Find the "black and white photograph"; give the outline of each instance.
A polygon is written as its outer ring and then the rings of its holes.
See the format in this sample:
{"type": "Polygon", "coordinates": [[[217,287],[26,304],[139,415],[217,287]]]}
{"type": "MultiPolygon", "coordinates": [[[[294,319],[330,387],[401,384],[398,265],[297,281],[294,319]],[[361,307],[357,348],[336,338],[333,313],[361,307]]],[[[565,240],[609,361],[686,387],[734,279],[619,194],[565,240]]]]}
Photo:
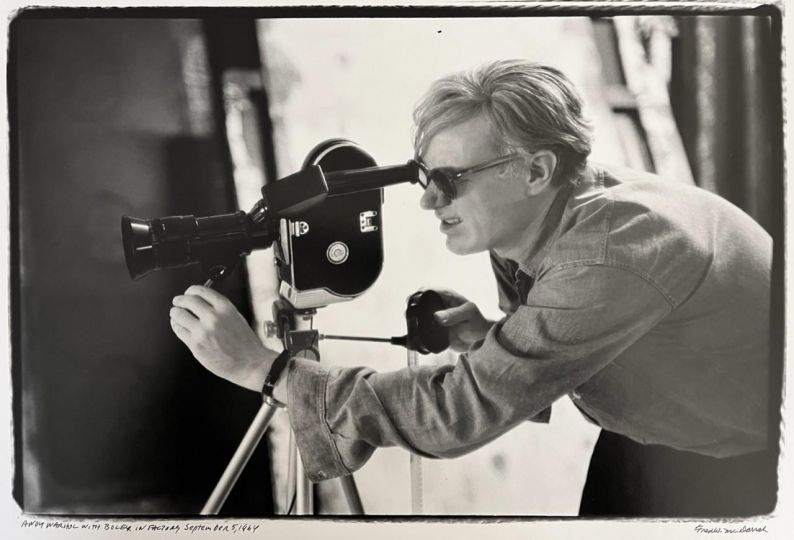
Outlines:
{"type": "Polygon", "coordinates": [[[423,5],[97,6],[23,7],[7,12],[8,224],[8,494],[10,538],[124,536],[260,536],[310,527],[314,536],[343,525],[363,537],[377,523],[401,538],[410,527],[491,523],[508,537],[610,537],[620,525],[638,526],[649,538],[784,537],[785,314],[784,5],[772,2],[575,3],[461,2],[423,5]]]}

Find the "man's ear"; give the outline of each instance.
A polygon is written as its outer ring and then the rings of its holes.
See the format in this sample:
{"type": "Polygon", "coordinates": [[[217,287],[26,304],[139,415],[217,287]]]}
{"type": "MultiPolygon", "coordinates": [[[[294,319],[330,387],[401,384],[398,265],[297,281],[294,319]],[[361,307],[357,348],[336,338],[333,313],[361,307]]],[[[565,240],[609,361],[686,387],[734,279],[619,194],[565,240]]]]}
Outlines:
{"type": "Polygon", "coordinates": [[[546,189],[552,182],[558,161],[556,154],[550,150],[546,149],[542,149],[528,157],[526,161],[530,173],[527,179],[527,195],[532,196],[537,195],[546,189]]]}

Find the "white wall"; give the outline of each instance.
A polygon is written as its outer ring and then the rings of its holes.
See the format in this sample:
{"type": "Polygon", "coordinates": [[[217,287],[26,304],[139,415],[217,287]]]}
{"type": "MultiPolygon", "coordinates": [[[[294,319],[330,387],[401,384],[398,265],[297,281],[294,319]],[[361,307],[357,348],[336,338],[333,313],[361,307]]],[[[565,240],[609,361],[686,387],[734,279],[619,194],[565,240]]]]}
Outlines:
{"type": "MultiPolygon", "coordinates": [[[[594,159],[623,162],[608,108],[589,20],[580,18],[492,18],[486,19],[282,19],[261,21],[260,36],[275,126],[279,175],[297,171],[308,151],[322,140],[343,136],[359,143],[382,165],[403,163],[412,157],[411,114],[414,104],[433,80],[442,75],[498,58],[524,58],[551,63],[565,72],[581,90],[596,128],[594,159]]],[[[426,512],[432,514],[575,515],[587,464],[598,429],[586,423],[566,397],[555,405],[550,426],[525,423],[483,449],[455,460],[424,461],[426,512]]],[[[403,314],[407,297],[420,287],[442,286],[456,289],[476,302],[487,316],[499,318],[496,291],[486,254],[458,257],[446,251],[435,217],[419,208],[420,188],[406,185],[386,189],[384,211],[385,265],[379,280],[368,292],[352,302],[320,309],[315,325],[324,333],[389,337],[405,333],[403,314]]],[[[380,449],[356,477],[368,514],[406,514],[410,513],[409,454],[399,449],[380,449]]],[[[405,350],[387,345],[323,342],[323,362],[336,365],[366,365],[385,371],[405,366],[405,350]]],[[[269,275],[271,267],[267,256],[249,260],[252,272],[269,275]]],[[[255,303],[267,316],[272,298],[259,287],[255,303]]],[[[275,427],[277,457],[284,458],[279,442],[286,426],[282,417],[275,427]]],[[[454,361],[454,356],[445,353],[436,358],[420,357],[421,362],[454,361]]]]}

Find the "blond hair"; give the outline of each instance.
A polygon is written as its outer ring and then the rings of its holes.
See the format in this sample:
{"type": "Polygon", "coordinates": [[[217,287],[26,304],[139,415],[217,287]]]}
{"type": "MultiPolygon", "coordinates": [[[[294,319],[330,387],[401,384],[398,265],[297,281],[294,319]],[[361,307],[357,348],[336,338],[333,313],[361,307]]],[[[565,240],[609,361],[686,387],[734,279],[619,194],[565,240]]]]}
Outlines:
{"type": "Polygon", "coordinates": [[[489,120],[494,133],[495,150],[501,153],[527,154],[544,148],[555,152],[558,160],[555,177],[576,180],[591,150],[591,128],[583,113],[581,100],[575,88],[562,72],[547,65],[519,60],[501,60],[474,69],[453,74],[435,81],[414,110],[414,144],[416,155],[421,156],[432,137],[440,131],[482,114],[489,120]]]}

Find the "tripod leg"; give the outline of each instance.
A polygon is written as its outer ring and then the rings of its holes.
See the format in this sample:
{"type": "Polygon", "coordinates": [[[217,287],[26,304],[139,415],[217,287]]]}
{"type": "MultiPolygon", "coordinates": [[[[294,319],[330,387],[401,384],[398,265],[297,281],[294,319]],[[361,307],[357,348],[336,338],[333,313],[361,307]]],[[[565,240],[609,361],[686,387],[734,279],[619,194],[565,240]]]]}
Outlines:
{"type": "Polygon", "coordinates": [[[296,497],[296,515],[314,515],[314,509],[313,485],[308,478],[305,472],[300,456],[297,452],[297,447],[291,444],[291,451],[295,451],[296,454],[294,460],[295,465],[296,487],[295,495],[296,497]]]}
{"type": "Polygon", "coordinates": [[[351,513],[355,515],[362,515],[365,513],[358,489],[353,476],[351,475],[340,477],[339,479],[351,513]]]}
{"type": "Polygon", "coordinates": [[[217,515],[220,510],[262,437],[279,406],[266,400],[260,408],[218,483],[201,511],[201,515],[217,515]]]}
{"type": "Polygon", "coordinates": [[[310,515],[314,514],[313,486],[307,477],[303,468],[297,448],[294,433],[290,432],[289,449],[289,466],[287,484],[286,513],[296,515],[310,515]]]}
{"type": "MultiPolygon", "coordinates": [[[[416,515],[420,515],[424,513],[423,504],[423,490],[422,463],[421,459],[418,455],[411,453],[410,458],[411,499],[412,514],[416,515]]],[[[407,355],[408,368],[418,366],[417,351],[408,348],[407,355]]]]}
{"type": "Polygon", "coordinates": [[[313,502],[313,489],[312,485],[308,480],[304,472],[298,451],[294,433],[290,430],[289,435],[287,473],[287,480],[285,489],[284,508],[284,514],[289,515],[300,515],[313,514],[314,509],[313,502]]]}
{"type": "Polygon", "coordinates": [[[424,513],[423,500],[423,491],[422,462],[420,457],[414,454],[410,454],[410,461],[411,495],[412,514],[417,515],[421,515],[424,513]]]}
{"type": "Polygon", "coordinates": [[[285,498],[284,513],[288,515],[293,514],[294,498],[296,494],[296,479],[297,477],[295,461],[297,458],[297,451],[294,433],[290,430],[289,434],[288,455],[288,465],[286,491],[285,498]]]}

